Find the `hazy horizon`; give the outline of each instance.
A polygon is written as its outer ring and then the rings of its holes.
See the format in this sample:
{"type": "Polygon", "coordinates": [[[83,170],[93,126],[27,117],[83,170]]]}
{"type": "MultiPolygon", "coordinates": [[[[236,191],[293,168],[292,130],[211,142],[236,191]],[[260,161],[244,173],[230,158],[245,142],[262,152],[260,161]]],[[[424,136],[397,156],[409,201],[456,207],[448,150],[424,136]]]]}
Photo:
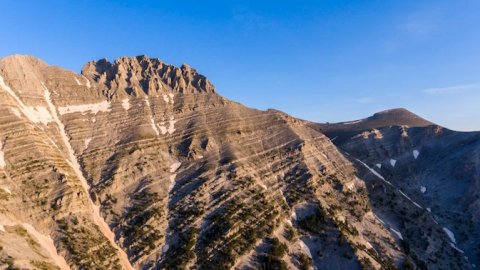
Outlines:
{"type": "Polygon", "coordinates": [[[209,78],[223,96],[251,107],[260,109],[275,108],[300,118],[318,122],[337,122],[361,119],[383,110],[403,107],[431,121],[451,129],[465,131],[480,130],[480,51],[480,17],[480,1],[442,1],[430,2],[413,0],[392,3],[381,1],[281,1],[230,1],[226,3],[218,1],[170,3],[160,3],[156,1],[103,1],[99,3],[95,1],[68,2],[4,1],[0,4],[1,10],[9,10],[0,19],[1,24],[8,27],[0,28],[0,34],[6,42],[0,43],[0,57],[16,54],[29,54],[56,65],[78,72],[87,61],[103,58],[113,60],[120,56],[148,55],[176,65],[187,63],[209,78]]]}

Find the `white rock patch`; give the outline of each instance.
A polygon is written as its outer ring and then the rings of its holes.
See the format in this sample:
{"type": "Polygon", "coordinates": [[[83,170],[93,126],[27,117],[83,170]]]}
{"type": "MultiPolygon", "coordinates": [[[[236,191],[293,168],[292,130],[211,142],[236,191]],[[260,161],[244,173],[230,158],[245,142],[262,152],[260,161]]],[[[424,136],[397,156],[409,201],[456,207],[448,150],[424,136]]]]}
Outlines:
{"type": "Polygon", "coordinates": [[[181,165],[181,162],[176,162],[172,164],[171,163],[170,169],[170,173],[171,173],[170,177],[169,181],[170,180],[169,192],[173,189],[175,182],[176,176],[177,174],[175,173],[181,165]]]}
{"type": "Polygon", "coordinates": [[[397,161],[394,159],[390,159],[390,163],[392,167],[395,167],[397,161]]]}
{"type": "Polygon", "coordinates": [[[89,145],[92,139],[91,138],[85,139],[84,145],[85,143],[85,149],[88,148],[89,145]]]}
{"type": "Polygon", "coordinates": [[[371,168],[363,162],[358,159],[355,159],[359,162],[370,171],[376,176],[391,186],[393,186],[389,181],[385,180],[385,178],[372,168],[371,168]]]}
{"type": "Polygon", "coordinates": [[[78,85],[82,85],[80,81],[75,77],[74,78],[74,79],[77,84],[78,85]]]}
{"type": "Polygon", "coordinates": [[[169,125],[168,130],[167,128],[167,132],[170,134],[173,134],[175,130],[175,127],[174,126],[176,122],[176,120],[174,120],[174,116],[170,116],[169,125]]]}
{"type": "Polygon", "coordinates": [[[128,99],[123,99],[122,102],[122,106],[124,109],[124,110],[128,111],[130,107],[129,99],[127,98],[128,99]]]}
{"type": "Polygon", "coordinates": [[[99,112],[108,112],[111,110],[110,107],[110,103],[107,101],[103,101],[103,102],[91,104],[75,105],[66,106],[62,107],[59,107],[58,110],[61,115],[79,112],[81,113],[90,112],[94,114],[96,114],[99,112]]]}
{"type": "Polygon", "coordinates": [[[10,110],[16,117],[21,118],[22,118],[22,116],[19,110],[15,108],[10,108],[10,110]]]}
{"type": "Polygon", "coordinates": [[[26,223],[22,223],[22,226],[27,230],[29,234],[34,236],[42,247],[48,252],[50,256],[54,261],[60,269],[70,269],[69,265],[68,265],[63,257],[59,255],[55,246],[54,243],[53,239],[48,235],[44,235],[39,232],[31,225],[26,223]]]}
{"type": "Polygon", "coordinates": [[[5,157],[3,150],[3,146],[1,140],[0,142],[0,169],[2,169],[6,166],[5,157]]]}
{"type": "Polygon", "coordinates": [[[11,194],[12,194],[10,189],[5,187],[2,187],[2,188],[6,193],[11,194]]]}
{"type": "Polygon", "coordinates": [[[415,160],[416,159],[417,159],[420,153],[418,150],[413,150],[412,154],[415,160]]]}
{"type": "Polygon", "coordinates": [[[363,121],[364,120],[358,120],[354,121],[346,122],[342,123],[345,125],[350,125],[359,123],[363,121]]]}
{"type": "Polygon", "coordinates": [[[160,129],[162,135],[165,135],[168,131],[167,132],[167,127],[165,126],[165,122],[161,122],[159,126],[158,126],[160,129]]]}
{"type": "Polygon", "coordinates": [[[39,123],[48,124],[48,123],[53,121],[53,117],[52,116],[46,107],[41,106],[37,106],[35,107],[27,107],[27,108],[34,117],[35,119],[32,121],[35,123],[39,123]]]}
{"type": "Polygon", "coordinates": [[[152,116],[150,116],[150,122],[151,126],[155,132],[157,136],[160,134],[160,133],[157,128],[155,124],[155,122],[152,116]]]}
{"type": "Polygon", "coordinates": [[[169,99],[167,95],[165,94],[164,93],[163,98],[166,103],[169,103],[169,99]]]}
{"type": "Polygon", "coordinates": [[[170,167],[170,173],[172,173],[176,172],[181,165],[181,162],[177,162],[173,163],[170,167]]]}
{"type": "MultiPolygon", "coordinates": [[[[5,84],[3,77],[0,76],[0,87],[8,93],[17,103],[21,112],[33,123],[41,123],[46,124],[54,120],[48,110],[44,107],[40,106],[30,107],[31,106],[26,106],[10,87],[5,84]]],[[[15,111],[14,114],[19,115],[15,111]]]]}

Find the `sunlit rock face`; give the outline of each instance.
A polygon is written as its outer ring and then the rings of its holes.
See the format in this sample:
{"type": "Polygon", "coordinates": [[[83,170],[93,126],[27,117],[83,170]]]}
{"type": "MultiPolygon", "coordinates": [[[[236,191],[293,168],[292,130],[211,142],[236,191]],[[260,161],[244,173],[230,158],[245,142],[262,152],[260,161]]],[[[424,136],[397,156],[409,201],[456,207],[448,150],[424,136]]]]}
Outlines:
{"type": "MultiPolygon", "coordinates": [[[[450,223],[435,222],[435,207],[427,211],[427,205],[416,197],[390,175],[391,171],[406,167],[407,160],[421,165],[429,149],[418,147],[417,140],[428,140],[404,126],[389,130],[378,127],[371,131],[366,129],[338,147],[314,125],[274,110],[259,111],[228,100],[219,95],[210,81],[189,66],[175,67],[144,56],[129,58],[123,57],[111,62],[104,59],[87,63],[79,74],[55,67],[29,56],[11,56],[0,60],[0,265],[30,269],[253,269],[273,267],[277,269],[375,269],[407,266],[469,269],[471,265],[460,252],[464,239],[450,223]],[[372,163],[380,163],[383,170],[372,175],[372,163]],[[425,225],[413,227],[413,220],[425,225]],[[392,202],[392,207],[384,206],[385,202],[392,202]],[[443,227],[453,234],[454,241],[443,227]]],[[[414,191],[426,196],[437,189],[426,181],[414,191]]],[[[428,136],[441,136],[449,132],[429,127],[428,136]]],[[[472,173],[472,166],[460,169],[465,173],[472,173]]],[[[409,179],[408,169],[403,176],[409,179]]]]}

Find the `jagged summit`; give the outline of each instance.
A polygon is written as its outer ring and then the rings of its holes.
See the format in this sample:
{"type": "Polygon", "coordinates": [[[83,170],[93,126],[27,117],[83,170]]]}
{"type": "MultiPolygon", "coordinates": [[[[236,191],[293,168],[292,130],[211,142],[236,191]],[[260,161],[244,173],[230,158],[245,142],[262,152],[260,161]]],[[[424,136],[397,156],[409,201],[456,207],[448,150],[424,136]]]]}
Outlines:
{"type": "Polygon", "coordinates": [[[109,91],[109,95],[120,94],[124,92],[129,95],[140,95],[144,93],[148,95],[152,94],[169,92],[184,93],[202,93],[200,92],[215,93],[214,85],[204,76],[200,74],[193,68],[185,64],[180,67],[176,67],[172,65],[166,64],[157,58],[149,58],[144,55],[133,57],[121,57],[112,62],[105,59],[88,62],[82,69],[82,75],[97,83],[99,87],[109,91]]]}

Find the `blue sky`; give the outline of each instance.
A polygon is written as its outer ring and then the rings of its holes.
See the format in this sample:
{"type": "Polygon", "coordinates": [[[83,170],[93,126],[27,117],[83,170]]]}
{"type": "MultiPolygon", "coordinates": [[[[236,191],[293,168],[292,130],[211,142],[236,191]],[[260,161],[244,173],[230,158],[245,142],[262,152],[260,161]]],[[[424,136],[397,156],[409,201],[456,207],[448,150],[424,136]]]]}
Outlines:
{"type": "Polygon", "coordinates": [[[32,54],[51,64],[62,66],[78,72],[86,61],[105,57],[112,60],[122,55],[129,56],[144,54],[178,65],[186,63],[196,68],[213,82],[220,94],[251,107],[262,109],[276,108],[298,117],[319,122],[334,122],[362,118],[381,110],[397,107],[404,107],[430,120],[456,130],[480,130],[480,1],[474,0],[423,0],[314,1],[210,0],[158,1],[64,1],[2,0],[0,4],[0,57],[12,54],[32,54]]]}

